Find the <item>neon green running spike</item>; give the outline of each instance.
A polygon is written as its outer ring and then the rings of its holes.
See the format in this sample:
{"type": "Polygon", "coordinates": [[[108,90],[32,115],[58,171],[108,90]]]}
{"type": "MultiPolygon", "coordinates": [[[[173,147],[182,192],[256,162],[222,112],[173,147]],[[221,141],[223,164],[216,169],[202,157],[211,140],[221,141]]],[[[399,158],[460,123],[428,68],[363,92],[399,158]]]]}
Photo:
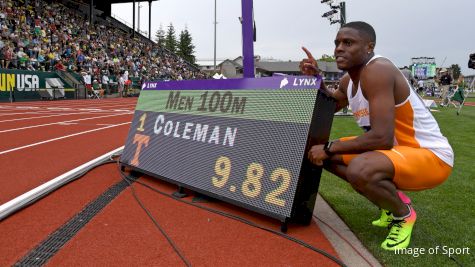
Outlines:
{"type": "MultiPolygon", "coordinates": [[[[390,212],[387,210],[381,209],[381,214],[380,218],[374,221],[372,221],[372,225],[374,226],[381,227],[388,227],[392,221],[392,219],[391,212],[390,212]]],[[[411,205],[411,199],[401,191],[398,191],[397,193],[402,202],[408,205],[411,205]]]]}
{"type": "Polygon", "coordinates": [[[380,218],[374,221],[372,221],[372,225],[374,226],[381,227],[388,227],[391,223],[393,219],[392,216],[391,212],[388,211],[384,209],[381,209],[381,214],[380,218]]]}
{"type": "Polygon", "coordinates": [[[400,249],[407,248],[409,245],[413,228],[417,217],[415,210],[411,206],[407,206],[410,208],[410,215],[402,220],[397,220],[393,219],[391,226],[390,231],[386,239],[381,245],[383,249],[392,251],[400,249]]]}

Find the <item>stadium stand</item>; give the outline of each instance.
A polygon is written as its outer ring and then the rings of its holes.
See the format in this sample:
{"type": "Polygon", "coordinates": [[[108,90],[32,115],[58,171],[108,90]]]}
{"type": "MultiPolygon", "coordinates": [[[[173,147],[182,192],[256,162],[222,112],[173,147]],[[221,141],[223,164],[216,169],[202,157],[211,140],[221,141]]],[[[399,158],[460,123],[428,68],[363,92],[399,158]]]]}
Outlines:
{"type": "Polygon", "coordinates": [[[137,87],[145,80],[163,80],[204,79],[209,78],[197,68],[171,52],[139,34],[130,34],[132,30],[111,17],[101,16],[96,18],[91,25],[86,14],[88,8],[84,3],[71,1],[48,1],[48,3],[39,0],[21,1],[5,0],[0,3],[0,68],[21,69],[43,71],[65,71],[70,73],[69,77],[76,77],[79,81],[81,72],[90,72],[93,79],[101,80],[102,75],[106,74],[109,78],[112,85],[116,84],[120,76],[127,72],[133,87],[137,87]]]}

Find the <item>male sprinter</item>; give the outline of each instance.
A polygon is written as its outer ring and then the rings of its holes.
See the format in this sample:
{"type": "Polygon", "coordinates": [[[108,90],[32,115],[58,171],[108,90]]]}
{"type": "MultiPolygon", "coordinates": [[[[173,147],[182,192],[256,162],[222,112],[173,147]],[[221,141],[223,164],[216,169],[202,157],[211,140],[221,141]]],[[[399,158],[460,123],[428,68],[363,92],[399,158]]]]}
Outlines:
{"type": "MultiPolygon", "coordinates": [[[[337,100],[337,109],[350,105],[357,123],[366,131],[361,136],[330,141],[326,144],[313,146],[308,153],[308,157],[312,163],[323,166],[329,171],[349,182],[354,189],[382,209],[381,218],[372,223],[377,226],[391,226],[389,234],[381,245],[384,250],[393,250],[405,248],[409,245],[413,226],[416,219],[416,213],[407,197],[397,190],[417,191],[432,188],[444,182],[450,175],[454,160],[454,154],[447,140],[441,133],[436,121],[400,71],[389,59],[374,54],[376,35],[372,26],[364,22],[351,22],[342,26],[336,36],[334,53],[338,68],[347,72],[341,79],[338,89],[330,94],[337,100]]],[[[317,75],[319,71],[316,61],[307,49],[303,48],[308,57],[300,62],[301,72],[306,75],[317,75]]]]}

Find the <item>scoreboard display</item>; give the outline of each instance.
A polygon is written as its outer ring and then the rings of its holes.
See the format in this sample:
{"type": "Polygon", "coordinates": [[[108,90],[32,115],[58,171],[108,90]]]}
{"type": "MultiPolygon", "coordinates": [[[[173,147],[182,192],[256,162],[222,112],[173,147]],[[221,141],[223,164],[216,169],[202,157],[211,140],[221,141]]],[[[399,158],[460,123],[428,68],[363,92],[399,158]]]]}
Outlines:
{"type": "Polygon", "coordinates": [[[318,90],[322,81],[320,77],[298,76],[217,80],[198,80],[159,82],[148,82],[143,85],[120,163],[135,170],[221,200],[285,221],[310,222],[322,169],[313,165],[305,158],[311,145],[327,142],[329,136],[335,105],[332,100],[318,90]]]}
{"type": "Polygon", "coordinates": [[[412,75],[418,79],[427,79],[432,78],[436,76],[436,64],[432,63],[428,64],[423,63],[425,64],[414,64],[412,67],[412,75]]]}

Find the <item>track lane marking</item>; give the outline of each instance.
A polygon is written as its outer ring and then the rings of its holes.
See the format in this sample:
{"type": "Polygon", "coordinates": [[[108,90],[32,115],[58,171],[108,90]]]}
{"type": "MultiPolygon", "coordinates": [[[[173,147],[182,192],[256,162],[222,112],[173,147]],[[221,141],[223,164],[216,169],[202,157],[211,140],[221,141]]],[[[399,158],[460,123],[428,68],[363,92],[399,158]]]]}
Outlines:
{"type": "MultiPolygon", "coordinates": [[[[137,104],[132,102],[130,103],[122,103],[112,102],[108,104],[88,103],[71,103],[66,106],[61,104],[54,106],[55,107],[76,108],[134,108],[137,104]]],[[[49,105],[39,105],[36,107],[43,108],[52,107],[51,104],[49,105]]],[[[15,108],[15,106],[11,106],[11,108],[15,108]]]]}
{"type": "Polygon", "coordinates": [[[54,108],[63,109],[67,109],[90,108],[95,108],[99,109],[110,108],[114,109],[115,108],[135,108],[136,103],[132,102],[122,103],[124,102],[111,102],[102,104],[96,103],[84,102],[80,103],[74,102],[76,103],[69,103],[65,106],[63,103],[59,103],[56,105],[49,103],[44,105],[26,106],[18,106],[14,105],[6,106],[0,106],[0,110],[10,109],[13,110],[33,110],[54,108]]]}
{"type": "MultiPolygon", "coordinates": [[[[74,115],[80,115],[85,114],[83,115],[92,114],[97,114],[101,112],[79,112],[77,113],[59,114],[59,115],[41,116],[38,117],[24,118],[15,119],[7,120],[0,121],[0,123],[4,122],[8,122],[17,121],[33,119],[46,118],[61,116],[74,115]]],[[[130,114],[132,114],[131,112],[130,114]]]]}
{"type": "MultiPolygon", "coordinates": [[[[4,133],[9,132],[21,130],[35,128],[46,126],[54,125],[58,124],[59,125],[76,124],[73,122],[102,118],[118,116],[122,116],[129,115],[131,114],[112,114],[114,115],[109,115],[93,117],[79,119],[63,121],[59,122],[50,123],[23,127],[10,129],[4,130],[0,130],[0,133],[4,133]]],[[[115,125],[113,124],[103,124],[106,125],[115,125]]],[[[101,124],[97,124],[95,125],[99,125],[101,124]]]]}
{"type": "Polygon", "coordinates": [[[128,124],[131,124],[131,122],[127,122],[125,123],[115,124],[115,125],[98,128],[77,133],[59,137],[39,142],[15,148],[2,151],[0,151],[0,155],[1,155],[16,151],[31,147],[56,141],[84,134],[110,128],[121,126],[128,124]]]}
{"type": "Polygon", "coordinates": [[[54,113],[50,111],[39,111],[35,112],[30,112],[12,113],[1,113],[0,111],[0,117],[3,117],[15,115],[24,115],[39,114],[48,115],[65,114],[69,114],[67,113],[62,113],[54,112],[54,113]]]}
{"type": "Polygon", "coordinates": [[[102,108],[103,109],[97,108],[49,108],[43,109],[45,108],[35,110],[33,113],[31,109],[21,109],[4,110],[0,110],[0,115],[4,116],[9,115],[35,114],[41,113],[46,114],[52,114],[52,112],[74,112],[81,111],[102,112],[131,112],[135,110],[134,108],[128,109],[124,109],[123,107],[120,109],[116,109],[113,107],[111,107],[106,109],[102,108]],[[16,112],[14,113],[5,113],[7,112],[16,112]],[[24,112],[19,112],[17,111],[22,111],[24,110],[24,112]]]}

